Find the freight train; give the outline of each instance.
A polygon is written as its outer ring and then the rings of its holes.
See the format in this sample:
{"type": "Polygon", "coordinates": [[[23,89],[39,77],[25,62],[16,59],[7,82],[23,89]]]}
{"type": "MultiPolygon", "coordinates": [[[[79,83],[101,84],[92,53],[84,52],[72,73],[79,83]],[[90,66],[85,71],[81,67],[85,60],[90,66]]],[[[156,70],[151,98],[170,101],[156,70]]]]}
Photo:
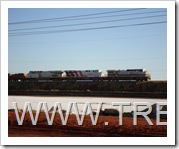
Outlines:
{"type": "Polygon", "coordinates": [[[67,82],[70,81],[125,81],[147,81],[151,80],[151,76],[149,72],[144,69],[128,69],[126,70],[107,70],[105,74],[102,70],[63,70],[65,71],[60,70],[54,71],[29,71],[29,73],[27,74],[22,73],[14,74],[8,74],[8,80],[11,81],[19,81],[28,82],[32,81],[43,82],[65,81],[67,82]]]}

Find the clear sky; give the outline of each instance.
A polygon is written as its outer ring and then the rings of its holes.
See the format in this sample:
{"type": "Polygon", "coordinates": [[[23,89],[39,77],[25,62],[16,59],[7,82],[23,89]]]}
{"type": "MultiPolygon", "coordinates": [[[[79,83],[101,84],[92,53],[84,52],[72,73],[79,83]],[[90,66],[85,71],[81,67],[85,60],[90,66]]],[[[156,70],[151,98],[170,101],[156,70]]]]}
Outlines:
{"type": "Polygon", "coordinates": [[[167,15],[167,10],[165,9],[116,9],[112,8],[108,9],[104,8],[94,9],[81,9],[83,8],[65,9],[61,8],[57,9],[28,9],[30,8],[22,9],[23,8],[17,9],[11,8],[8,12],[8,19],[9,23],[8,28],[9,32],[8,45],[8,73],[27,73],[32,70],[83,70],[98,69],[102,70],[115,69],[139,69],[143,68],[147,70],[151,73],[152,80],[167,80],[167,15]]]}

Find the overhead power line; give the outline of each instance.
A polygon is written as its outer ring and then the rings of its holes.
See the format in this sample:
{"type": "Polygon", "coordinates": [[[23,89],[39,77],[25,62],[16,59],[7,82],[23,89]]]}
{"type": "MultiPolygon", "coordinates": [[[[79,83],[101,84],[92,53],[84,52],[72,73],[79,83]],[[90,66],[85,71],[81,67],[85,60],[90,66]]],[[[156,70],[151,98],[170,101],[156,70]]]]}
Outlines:
{"type": "Polygon", "coordinates": [[[84,23],[70,24],[55,26],[49,26],[41,27],[29,28],[25,28],[17,29],[9,30],[9,32],[19,31],[30,30],[46,29],[55,28],[66,27],[73,26],[88,25],[94,24],[107,23],[114,22],[125,21],[129,20],[144,19],[149,18],[160,17],[167,16],[165,15],[154,15],[156,16],[151,16],[139,17],[131,18],[112,20],[102,21],[90,22],[84,23]]]}
{"type": "MultiPolygon", "coordinates": [[[[54,19],[55,18],[49,19],[43,19],[40,21],[41,20],[36,21],[38,20],[34,21],[36,20],[32,21],[34,20],[30,21],[24,21],[24,23],[22,22],[17,22],[7,23],[10,25],[26,24],[31,23],[38,23],[51,22],[66,21],[70,21],[81,20],[94,19],[105,18],[112,17],[125,16],[132,15],[145,14],[154,13],[167,12],[163,10],[159,10],[161,11],[154,11],[150,12],[152,11],[146,12],[131,13],[125,14],[109,15],[102,16],[92,17],[82,17],[82,15],[80,15],[78,19],[77,15],[75,18],[75,16],[73,17],[63,17],[56,19],[58,18],[54,19]],[[65,19],[62,19],[63,18],[65,19]]],[[[133,9],[129,11],[134,11],[133,9]]],[[[143,9],[145,8],[140,8],[143,9]]],[[[114,13],[117,11],[113,12],[114,13]]],[[[86,16],[85,14],[84,16],[86,16]]],[[[88,14],[87,16],[89,16],[88,14]]]]}
{"type": "Polygon", "coordinates": [[[125,27],[140,26],[149,25],[160,24],[168,22],[166,21],[161,21],[159,22],[149,22],[145,23],[133,24],[122,25],[116,26],[105,26],[101,27],[87,28],[76,29],[60,30],[46,31],[32,32],[16,33],[12,34],[14,33],[9,34],[9,36],[19,36],[30,35],[45,34],[57,33],[72,32],[81,31],[94,30],[109,29],[116,28],[125,27]]]}
{"type": "MultiPolygon", "coordinates": [[[[152,13],[156,13],[167,12],[165,11],[154,11],[150,12],[143,12],[133,13],[121,14],[113,15],[109,15],[105,16],[107,15],[103,16],[92,17],[78,18],[66,19],[62,20],[46,21],[46,23],[51,22],[57,22],[61,21],[59,22],[64,21],[71,21],[82,20],[97,19],[107,18],[114,17],[128,16],[133,15],[140,15],[152,13]]],[[[44,23],[42,22],[41,22],[39,23],[44,23]]]]}
{"type": "Polygon", "coordinates": [[[51,21],[65,19],[73,18],[84,17],[89,16],[102,15],[104,14],[115,13],[129,11],[133,11],[138,10],[145,9],[147,8],[135,8],[133,9],[128,9],[115,11],[111,11],[109,13],[109,11],[107,12],[95,13],[80,15],[69,16],[56,18],[43,19],[35,20],[25,21],[17,22],[13,22],[7,24],[9,25],[21,24],[30,23],[40,23],[42,22],[51,21]]]}
{"type": "MultiPolygon", "coordinates": [[[[152,13],[156,13],[167,12],[165,11],[161,10],[163,11],[159,11],[145,12],[131,13],[124,14],[110,15],[92,17],[79,18],[75,18],[69,19],[71,18],[67,19],[59,20],[45,21],[47,23],[51,22],[55,22],[70,21],[82,20],[97,19],[107,18],[114,17],[128,16],[133,15],[142,15],[152,13]]],[[[42,23],[44,22],[40,22],[38,23],[42,23]]]]}

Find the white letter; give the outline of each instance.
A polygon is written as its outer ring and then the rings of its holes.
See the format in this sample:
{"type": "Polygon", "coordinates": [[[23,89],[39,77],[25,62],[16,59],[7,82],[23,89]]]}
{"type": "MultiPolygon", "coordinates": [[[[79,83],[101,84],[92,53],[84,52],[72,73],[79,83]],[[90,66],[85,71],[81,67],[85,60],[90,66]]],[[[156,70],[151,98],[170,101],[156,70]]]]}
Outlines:
{"type": "MultiPolygon", "coordinates": [[[[65,115],[65,117],[64,119],[62,108],[60,103],[56,103],[58,104],[58,112],[59,112],[62,123],[62,125],[66,125],[68,120],[69,115],[71,111],[72,105],[74,103],[70,102],[69,102],[67,111],[65,115]]],[[[55,105],[56,107],[56,104],[55,105]]],[[[54,108],[55,110],[55,107],[54,108]]]]}
{"type": "Polygon", "coordinates": [[[48,124],[48,125],[52,125],[53,123],[54,118],[56,111],[56,106],[58,105],[55,104],[52,114],[51,118],[50,120],[48,110],[47,103],[44,102],[43,104],[44,112],[45,112],[48,124]]]}
{"type": "Polygon", "coordinates": [[[126,106],[129,105],[130,107],[131,103],[129,102],[112,102],[112,105],[117,106],[119,105],[119,125],[122,125],[123,123],[123,119],[122,121],[123,115],[123,106],[126,105],[126,106]],[[121,116],[120,117],[120,115],[121,115],[121,116]]]}
{"type": "Polygon", "coordinates": [[[82,125],[83,123],[84,117],[86,113],[87,109],[87,104],[85,104],[82,114],[81,119],[80,119],[79,115],[79,111],[76,103],[74,102],[73,101],[73,105],[75,112],[75,114],[77,119],[78,125],[82,125]]]}
{"type": "Polygon", "coordinates": [[[38,107],[36,113],[35,119],[34,119],[32,111],[31,103],[29,102],[25,102],[24,109],[22,112],[22,114],[21,119],[20,119],[18,111],[17,104],[16,102],[13,102],[14,109],[15,111],[16,117],[18,124],[18,125],[22,125],[25,115],[26,112],[28,107],[28,111],[30,115],[31,120],[33,125],[36,125],[39,115],[41,108],[43,103],[41,101],[38,105],[38,107]]]}
{"type": "Polygon", "coordinates": [[[91,103],[87,102],[85,103],[81,117],[81,118],[80,120],[79,111],[77,105],[74,101],[73,103],[73,105],[75,112],[75,114],[77,119],[78,125],[82,125],[84,120],[85,114],[86,116],[87,109],[89,109],[89,112],[91,120],[93,125],[96,125],[99,115],[102,103],[99,103],[98,106],[95,118],[94,117],[92,111],[91,103]]]}
{"type": "Polygon", "coordinates": [[[156,121],[157,125],[167,125],[167,122],[160,122],[160,114],[167,114],[167,111],[160,111],[161,108],[159,107],[162,105],[167,105],[167,102],[156,102],[157,107],[156,116],[156,121]]]}
{"type": "Polygon", "coordinates": [[[100,112],[102,104],[101,101],[98,105],[98,108],[97,109],[95,119],[93,116],[92,110],[91,103],[86,103],[85,102],[85,106],[87,104],[87,105],[89,108],[90,117],[92,122],[92,125],[96,125],[97,123],[97,122],[100,112]]]}
{"type": "Polygon", "coordinates": [[[134,106],[133,119],[133,125],[137,125],[137,115],[141,115],[146,119],[149,124],[149,125],[153,125],[152,121],[151,121],[147,115],[151,113],[152,109],[150,103],[144,102],[134,102],[134,106]],[[148,111],[144,112],[138,112],[138,105],[145,106],[145,104],[148,108],[148,111]]]}

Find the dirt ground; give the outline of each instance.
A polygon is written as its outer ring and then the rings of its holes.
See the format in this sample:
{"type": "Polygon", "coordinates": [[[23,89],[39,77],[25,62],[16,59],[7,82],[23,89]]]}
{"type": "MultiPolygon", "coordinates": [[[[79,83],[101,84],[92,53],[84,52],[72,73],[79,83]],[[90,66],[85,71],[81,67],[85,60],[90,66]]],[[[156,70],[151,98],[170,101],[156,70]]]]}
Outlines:
{"type": "Polygon", "coordinates": [[[13,111],[9,111],[8,114],[8,136],[11,137],[166,137],[167,135],[167,126],[158,126],[156,125],[156,121],[155,119],[151,119],[153,124],[155,124],[150,126],[144,118],[138,118],[137,120],[137,124],[135,127],[133,124],[133,118],[131,117],[123,117],[123,125],[119,125],[119,117],[117,116],[99,116],[99,118],[96,126],[92,125],[92,123],[89,115],[86,116],[82,125],[78,125],[77,120],[75,115],[70,115],[68,120],[67,125],[62,125],[60,118],[60,117],[57,113],[54,120],[53,125],[48,125],[45,114],[44,113],[40,113],[40,114],[37,125],[32,125],[29,114],[26,114],[24,121],[24,122],[21,126],[17,124],[17,120],[16,119],[15,114],[13,111]],[[104,125],[107,124],[104,122],[108,122],[108,125],[104,125]]]}

